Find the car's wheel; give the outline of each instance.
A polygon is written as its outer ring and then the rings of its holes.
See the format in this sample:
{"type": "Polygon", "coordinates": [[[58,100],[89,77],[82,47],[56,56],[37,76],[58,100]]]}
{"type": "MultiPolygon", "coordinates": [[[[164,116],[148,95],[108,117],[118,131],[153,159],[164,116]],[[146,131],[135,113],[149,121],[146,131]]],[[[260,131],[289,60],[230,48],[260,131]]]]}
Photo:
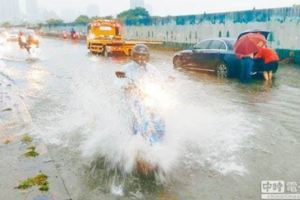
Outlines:
{"type": "Polygon", "coordinates": [[[216,73],[217,77],[221,78],[225,78],[229,77],[229,69],[227,65],[225,63],[221,62],[222,63],[217,64],[216,69],[216,73]]]}
{"type": "Polygon", "coordinates": [[[174,69],[175,68],[181,68],[182,66],[182,62],[179,56],[176,56],[173,60],[174,69]]]}

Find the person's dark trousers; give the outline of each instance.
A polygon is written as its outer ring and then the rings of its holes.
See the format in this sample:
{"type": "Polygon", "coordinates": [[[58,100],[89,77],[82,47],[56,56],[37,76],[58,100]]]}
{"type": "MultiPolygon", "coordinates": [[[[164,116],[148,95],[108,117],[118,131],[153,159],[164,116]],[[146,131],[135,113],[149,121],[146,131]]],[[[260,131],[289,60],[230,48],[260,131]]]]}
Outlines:
{"type": "Polygon", "coordinates": [[[251,73],[253,69],[254,64],[254,60],[250,57],[244,57],[243,59],[242,57],[241,64],[240,77],[240,81],[243,83],[249,83],[251,80],[251,73]]]}

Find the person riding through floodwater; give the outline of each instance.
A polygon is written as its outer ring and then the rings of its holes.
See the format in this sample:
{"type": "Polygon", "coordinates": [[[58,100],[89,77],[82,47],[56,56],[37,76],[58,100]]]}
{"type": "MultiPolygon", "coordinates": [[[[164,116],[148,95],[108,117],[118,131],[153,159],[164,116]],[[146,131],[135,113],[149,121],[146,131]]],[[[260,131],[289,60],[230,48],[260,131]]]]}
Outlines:
{"type": "Polygon", "coordinates": [[[137,75],[142,75],[146,73],[149,69],[149,68],[153,69],[152,66],[151,66],[148,64],[150,56],[149,49],[146,45],[140,44],[136,45],[135,45],[132,51],[132,58],[133,62],[124,67],[125,68],[124,71],[118,71],[116,72],[116,76],[119,78],[127,78],[134,79],[141,78],[143,77],[137,75]]]}
{"type": "Polygon", "coordinates": [[[26,39],[26,38],[23,32],[19,32],[18,37],[18,42],[20,49],[26,49],[29,54],[31,54],[31,48],[35,47],[34,46],[38,48],[39,46],[39,42],[35,37],[33,34],[29,34],[27,40],[26,39]]]}
{"type": "Polygon", "coordinates": [[[23,32],[20,31],[18,35],[18,42],[20,49],[22,49],[26,48],[27,50],[27,46],[26,39],[23,32]]]}
{"type": "MultiPolygon", "coordinates": [[[[141,135],[148,143],[149,141],[151,145],[155,144],[160,143],[163,138],[165,131],[165,124],[159,115],[157,110],[153,104],[149,105],[145,100],[148,94],[143,89],[151,84],[156,82],[156,85],[161,86],[161,81],[162,79],[159,72],[153,66],[148,63],[150,56],[149,49],[146,45],[142,44],[138,44],[133,47],[132,53],[132,58],[133,62],[129,63],[124,67],[123,71],[118,71],[115,73],[117,77],[123,79],[122,86],[128,96],[130,112],[132,114],[133,122],[133,133],[136,135],[141,135]]],[[[135,167],[137,170],[145,174],[147,174],[155,169],[156,167],[147,162],[143,160],[142,155],[137,155],[137,159],[135,167]]],[[[155,91],[159,88],[155,87],[155,91]]]]}
{"type": "Polygon", "coordinates": [[[132,51],[132,58],[133,62],[129,64],[124,67],[124,71],[117,71],[115,75],[119,78],[125,78],[123,83],[123,87],[129,96],[130,102],[134,102],[131,110],[134,111],[134,118],[138,118],[134,122],[134,130],[135,134],[139,134],[146,138],[150,140],[151,143],[155,143],[159,141],[163,135],[164,129],[163,125],[160,127],[155,126],[155,130],[150,129],[150,126],[145,127],[136,122],[141,120],[145,123],[155,123],[155,115],[153,111],[156,110],[152,105],[145,103],[145,97],[150,95],[145,91],[154,85],[155,89],[159,89],[156,85],[160,86],[162,79],[158,71],[153,66],[148,63],[150,55],[147,45],[139,44],[135,45],[132,51]],[[146,118],[148,120],[142,120],[146,118]]]}
{"type": "Polygon", "coordinates": [[[70,31],[71,40],[72,39],[77,39],[77,35],[78,36],[74,28],[72,27],[70,31]]]}
{"type": "Polygon", "coordinates": [[[31,33],[28,37],[27,42],[28,47],[29,46],[37,44],[36,43],[34,37],[31,33]]]}
{"type": "MultiPolygon", "coordinates": [[[[123,71],[117,71],[115,75],[119,78],[126,78],[131,81],[137,81],[142,80],[145,78],[149,78],[163,80],[163,79],[160,73],[155,67],[148,63],[150,58],[150,54],[148,46],[147,46],[143,44],[138,44],[133,47],[132,52],[132,61],[134,61],[130,63],[125,66],[123,71]]],[[[168,76],[169,80],[173,80],[176,79],[172,76],[168,76]]]]}

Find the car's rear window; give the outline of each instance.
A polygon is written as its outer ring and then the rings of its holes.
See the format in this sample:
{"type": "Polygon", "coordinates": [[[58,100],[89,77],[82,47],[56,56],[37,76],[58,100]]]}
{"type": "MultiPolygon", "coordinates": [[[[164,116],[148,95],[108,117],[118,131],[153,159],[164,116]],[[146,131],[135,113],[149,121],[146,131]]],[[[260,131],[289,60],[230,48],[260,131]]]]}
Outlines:
{"type": "Polygon", "coordinates": [[[226,49],[226,45],[224,44],[225,43],[219,40],[213,40],[209,47],[209,49],[219,49],[217,50],[221,49],[225,50],[226,49]]]}
{"type": "Polygon", "coordinates": [[[211,40],[206,40],[204,41],[203,41],[199,43],[194,46],[195,49],[208,49],[208,47],[211,42],[211,40]]]}

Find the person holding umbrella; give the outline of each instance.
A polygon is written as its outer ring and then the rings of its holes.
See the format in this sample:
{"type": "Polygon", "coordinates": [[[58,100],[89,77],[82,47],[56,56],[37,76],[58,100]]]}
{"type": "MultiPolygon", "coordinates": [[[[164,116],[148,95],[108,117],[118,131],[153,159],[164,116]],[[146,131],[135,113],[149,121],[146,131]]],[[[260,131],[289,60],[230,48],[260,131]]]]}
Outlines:
{"type": "Polygon", "coordinates": [[[264,79],[267,81],[271,81],[272,79],[272,72],[277,70],[278,66],[279,57],[276,52],[272,49],[271,48],[267,48],[265,44],[263,42],[259,42],[258,44],[259,50],[255,56],[255,58],[262,58],[264,62],[263,69],[264,72],[263,73],[264,79]]]}
{"type": "Polygon", "coordinates": [[[235,44],[234,49],[235,52],[238,57],[241,58],[240,80],[243,83],[249,83],[251,80],[251,73],[253,69],[254,63],[254,53],[258,52],[259,48],[258,43],[260,42],[264,44],[265,45],[266,44],[266,40],[264,36],[262,34],[258,33],[248,33],[244,35],[243,35],[239,38],[235,44]]]}

